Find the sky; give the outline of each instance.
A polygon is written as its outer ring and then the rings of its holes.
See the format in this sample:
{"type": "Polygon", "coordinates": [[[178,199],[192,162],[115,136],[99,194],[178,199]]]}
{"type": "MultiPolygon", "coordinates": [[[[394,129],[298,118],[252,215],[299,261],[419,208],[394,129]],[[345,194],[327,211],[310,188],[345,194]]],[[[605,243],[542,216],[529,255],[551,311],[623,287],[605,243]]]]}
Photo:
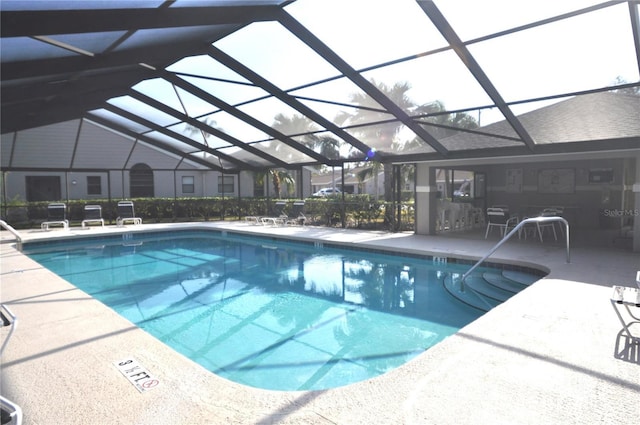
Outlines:
{"type": "MultiPolygon", "coordinates": [[[[505,100],[511,102],[603,87],[611,84],[619,77],[628,82],[640,81],[634,48],[627,2],[571,19],[472,44],[468,49],[505,100]]],[[[285,9],[357,70],[446,47],[447,43],[414,0],[297,0],[285,9]]],[[[286,91],[315,81],[336,76],[340,73],[275,21],[252,24],[213,44],[286,91]]],[[[441,100],[449,110],[483,107],[493,102],[455,54],[450,50],[362,73],[365,77],[390,85],[407,80],[411,86],[408,95],[417,105],[441,100]]],[[[489,34],[599,3],[588,0],[539,0],[532,2],[505,0],[437,0],[436,5],[463,41],[472,40],[489,34]]],[[[186,76],[188,81],[201,85],[231,105],[265,95],[262,89],[186,76]]],[[[349,103],[352,94],[361,90],[345,78],[317,86],[295,90],[291,94],[340,103],[349,103]]],[[[186,58],[168,70],[244,82],[241,77],[207,57],[186,58]]],[[[294,114],[294,110],[274,99],[243,105],[240,109],[270,125],[276,113],[294,114]]],[[[215,114],[216,124],[241,140],[262,140],[269,137],[226,114],[215,114]]],[[[170,86],[156,87],[154,82],[139,84],[139,90],[176,101],[177,97],[170,86]]],[[[469,112],[484,125],[504,119],[496,108],[469,112]]],[[[338,112],[353,109],[304,100],[331,121],[338,112]]],[[[191,117],[207,111],[210,105],[186,102],[181,98],[191,117]]],[[[548,102],[512,107],[516,115],[548,104],[548,102]]]]}

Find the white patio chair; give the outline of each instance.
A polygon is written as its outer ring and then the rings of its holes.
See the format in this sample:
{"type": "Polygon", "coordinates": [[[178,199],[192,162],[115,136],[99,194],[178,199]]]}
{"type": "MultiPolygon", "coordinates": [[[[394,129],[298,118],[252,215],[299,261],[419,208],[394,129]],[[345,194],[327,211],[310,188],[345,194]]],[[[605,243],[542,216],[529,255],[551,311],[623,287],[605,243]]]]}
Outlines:
{"type": "Polygon", "coordinates": [[[135,225],[142,224],[142,219],[135,216],[134,205],[132,201],[119,201],[117,205],[118,215],[116,222],[117,226],[120,227],[124,226],[125,223],[129,222],[135,225]]]}
{"type": "Polygon", "coordinates": [[[487,209],[487,226],[485,234],[485,240],[493,227],[498,228],[502,237],[506,236],[506,234],[518,224],[518,218],[514,216],[515,217],[510,217],[508,212],[501,208],[492,207],[487,209]]]}
{"type": "Polygon", "coordinates": [[[81,223],[83,229],[88,229],[90,224],[99,224],[104,228],[104,220],[102,217],[102,209],[100,205],[84,205],[84,212],[85,216],[81,223]]]}
{"type": "Polygon", "coordinates": [[[47,220],[41,223],[41,229],[48,231],[50,226],[57,225],[61,225],[64,229],[68,229],[69,223],[66,217],[66,204],[62,203],[50,203],[47,208],[47,220]]]}

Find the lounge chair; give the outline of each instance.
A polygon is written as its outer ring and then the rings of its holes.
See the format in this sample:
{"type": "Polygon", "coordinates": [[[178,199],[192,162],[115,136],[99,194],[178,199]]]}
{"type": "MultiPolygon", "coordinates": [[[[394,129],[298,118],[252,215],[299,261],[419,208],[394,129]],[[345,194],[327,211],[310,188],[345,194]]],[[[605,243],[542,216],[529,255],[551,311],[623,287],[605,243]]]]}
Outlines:
{"type": "Polygon", "coordinates": [[[41,223],[41,230],[49,230],[49,227],[53,225],[61,225],[64,229],[68,229],[69,223],[66,217],[66,204],[62,203],[50,203],[47,208],[47,220],[41,223]]]}
{"type": "Polygon", "coordinates": [[[85,205],[84,210],[84,219],[81,223],[83,229],[88,229],[90,224],[99,224],[104,227],[104,220],[102,217],[102,209],[100,205],[85,205]]]}
{"type": "Polygon", "coordinates": [[[487,209],[487,226],[485,236],[485,240],[493,227],[497,227],[499,230],[502,237],[506,236],[507,232],[515,227],[518,223],[518,218],[514,216],[515,217],[510,217],[508,211],[503,208],[491,207],[487,209]]]}
{"type": "Polygon", "coordinates": [[[258,225],[262,224],[261,219],[264,216],[259,215],[256,215],[252,216],[245,216],[244,218],[247,223],[251,224],[258,225]]]}
{"type": "Polygon", "coordinates": [[[261,224],[261,216],[245,216],[244,218],[247,223],[256,225],[261,224]]]}
{"type": "Polygon", "coordinates": [[[272,216],[260,217],[260,222],[264,225],[270,224],[274,226],[279,225],[284,225],[286,220],[288,219],[288,216],[284,213],[284,209],[286,205],[286,201],[278,201],[274,204],[272,216]]]}
{"type": "Polygon", "coordinates": [[[119,201],[117,205],[118,216],[116,220],[117,227],[122,227],[125,223],[129,222],[135,225],[142,224],[142,219],[135,216],[134,209],[134,205],[132,201],[119,201]]]}
{"type": "Polygon", "coordinates": [[[306,218],[303,212],[305,204],[305,200],[294,201],[292,209],[291,214],[285,221],[285,224],[296,224],[305,225],[306,218]]]}

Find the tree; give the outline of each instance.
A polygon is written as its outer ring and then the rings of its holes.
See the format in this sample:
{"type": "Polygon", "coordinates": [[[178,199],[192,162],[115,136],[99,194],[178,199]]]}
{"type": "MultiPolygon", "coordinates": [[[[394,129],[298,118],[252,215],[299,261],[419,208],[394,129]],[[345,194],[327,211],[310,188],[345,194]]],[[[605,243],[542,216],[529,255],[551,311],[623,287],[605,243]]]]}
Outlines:
{"type": "MultiPolygon", "coordinates": [[[[279,112],[274,118],[272,128],[285,135],[292,135],[308,133],[315,123],[309,119],[301,115],[295,114],[289,117],[279,112]]],[[[295,178],[287,171],[280,169],[271,169],[268,171],[277,197],[281,198],[281,189],[284,183],[287,185],[289,192],[295,187],[295,178]]],[[[274,148],[274,152],[279,152],[283,144],[278,142],[274,148]]],[[[303,140],[302,144],[309,145],[306,140],[309,136],[303,136],[303,140]]]]}
{"type": "MultiPolygon", "coordinates": [[[[471,115],[464,113],[447,113],[446,108],[443,102],[436,100],[437,101],[417,106],[412,114],[412,117],[422,123],[427,123],[429,133],[435,138],[439,140],[454,134],[460,129],[473,129],[478,127],[478,123],[471,115]]],[[[415,138],[410,142],[407,147],[412,147],[423,143],[415,138]]]]}
{"type": "MultiPolygon", "coordinates": [[[[187,131],[190,136],[200,134],[203,142],[205,146],[209,147],[208,140],[213,135],[201,129],[190,124],[187,124],[187,131]]],[[[217,122],[213,118],[209,117],[202,122],[206,125],[215,129],[223,131],[217,124],[217,122]]]]}
{"type": "MultiPolygon", "coordinates": [[[[300,135],[300,143],[314,150],[329,159],[337,159],[340,155],[340,142],[336,139],[327,135],[319,136],[313,133],[321,129],[315,122],[304,116],[297,114],[290,116],[279,113],[274,117],[273,128],[284,134],[291,135],[300,135]]],[[[281,183],[295,182],[291,176],[281,173],[278,175],[272,175],[274,188],[279,187],[281,183]]],[[[279,145],[274,149],[278,151],[279,145]]]]}
{"type": "Polygon", "coordinates": [[[289,117],[279,112],[274,118],[273,128],[284,134],[296,136],[300,134],[300,143],[314,150],[329,159],[338,159],[340,155],[340,142],[333,137],[326,135],[319,136],[314,133],[321,129],[315,122],[304,116],[296,114],[289,117]]]}
{"type": "MultiPolygon", "coordinates": [[[[351,95],[351,102],[361,107],[353,114],[343,113],[337,117],[336,121],[344,125],[363,126],[354,129],[366,143],[382,145],[395,152],[401,152],[422,146],[426,143],[418,137],[408,140],[400,140],[399,134],[404,126],[400,121],[387,122],[391,117],[386,111],[382,110],[370,96],[360,93],[351,95]],[[367,126],[363,124],[382,121],[382,124],[367,126]]],[[[437,100],[426,104],[418,105],[408,97],[407,93],[411,87],[407,82],[399,82],[390,87],[383,83],[377,83],[372,79],[373,84],[385,95],[409,115],[424,123],[435,124],[427,129],[437,140],[454,134],[459,129],[472,129],[478,127],[476,120],[471,116],[465,113],[447,113],[443,102],[437,100]]],[[[391,167],[384,167],[385,185],[385,200],[389,201],[391,197],[391,167]]],[[[409,164],[402,164],[402,176],[405,181],[414,176],[414,167],[409,164]]],[[[371,167],[381,167],[372,160],[371,167]]]]}
{"type": "MultiPolygon", "coordinates": [[[[270,179],[274,189],[275,195],[278,199],[282,197],[282,188],[286,185],[289,195],[294,189],[296,184],[295,180],[288,171],[280,169],[270,169],[263,172],[254,172],[254,185],[264,187],[266,177],[270,179]]],[[[263,191],[262,196],[266,195],[263,191]]]]}
{"type": "MultiPolygon", "coordinates": [[[[445,105],[442,101],[437,100],[429,103],[417,106],[412,112],[412,118],[420,121],[417,122],[432,124],[427,126],[427,131],[435,138],[440,140],[453,135],[461,129],[473,129],[478,128],[478,124],[475,118],[466,113],[447,113],[445,105]]],[[[411,140],[399,143],[395,146],[394,150],[399,152],[405,150],[412,150],[424,145],[423,141],[417,137],[411,140]]],[[[403,183],[413,178],[415,174],[415,167],[410,164],[403,164],[401,168],[403,183]]]]}
{"type": "Polygon", "coordinates": [[[270,169],[269,173],[271,177],[276,197],[281,198],[281,189],[284,183],[286,185],[290,193],[295,187],[295,180],[288,171],[283,170],[279,169],[270,169]]]}
{"type": "MultiPolygon", "coordinates": [[[[614,90],[614,92],[635,95],[640,95],[640,86],[634,86],[632,87],[627,87],[614,90]]],[[[620,76],[617,76],[613,84],[615,86],[624,85],[629,83],[625,80],[625,79],[620,76]]]]}
{"type": "MultiPolygon", "coordinates": [[[[350,102],[360,107],[353,113],[342,112],[335,120],[343,125],[356,126],[354,130],[366,144],[371,145],[377,149],[392,148],[399,132],[403,127],[403,123],[396,121],[386,122],[392,118],[388,112],[380,107],[368,94],[360,93],[355,93],[350,96],[350,102]],[[383,123],[368,126],[364,124],[381,122],[383,123]]],[[[415,105],[407,95],[410,88],[409,82],[399,82],[390,87],[383,83],[371,80],[372,84],[381,92],[403,110],[409,112],[415,105]]],[[[382,165],[385,177],[384,186],[384,200],[391,201],[391,167],[382,165]]],[[[375,165],[375,161],[371,161],[371,167],[379,167],[381,164],[375,165]]]]}

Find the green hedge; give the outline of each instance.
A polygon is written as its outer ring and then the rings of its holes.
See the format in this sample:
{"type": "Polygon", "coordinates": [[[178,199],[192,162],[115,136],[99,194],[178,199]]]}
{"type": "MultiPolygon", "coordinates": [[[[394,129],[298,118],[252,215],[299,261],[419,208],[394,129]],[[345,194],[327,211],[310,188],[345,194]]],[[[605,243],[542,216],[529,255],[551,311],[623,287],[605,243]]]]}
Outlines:
{"type": "MultiPolygon", "coordinates": [[[[141,198],[133,199],[136,216],[141,217],[145,223],[227,220],[239,220],[246,216],[271,215],[275,199],[259,198],[229,198],[213,197],[211,198],[141,198]]],[[[394,205],[380,201],[375,201],[370,195],[345,195],[345,201],[339,196],[320,198],[309,198],[305,200],[305,214],[308,224],[319,225],[353,227],[371,229],[408,230],[413,228],[413,202],[402,202],[402,217],[400,223],[395,223],[394,205]]],[[[1,206],[0,210],[3,219],[16,228],[25,228],[37,226],[47,218],[47,206],[50,202],[32,202],[24,203],[13,202],[1,206]]],[[[71,200],[67,202],[67,215],[72,225],[77,224],[84,218],[84,206],[90,204],[102,205],[103,217],[107,223],[114,223],[117,216],[117,200],[93,200],[71,200]]],[[[290,211],[294,199],[290,199],[285,213],[290,211]]]]}

